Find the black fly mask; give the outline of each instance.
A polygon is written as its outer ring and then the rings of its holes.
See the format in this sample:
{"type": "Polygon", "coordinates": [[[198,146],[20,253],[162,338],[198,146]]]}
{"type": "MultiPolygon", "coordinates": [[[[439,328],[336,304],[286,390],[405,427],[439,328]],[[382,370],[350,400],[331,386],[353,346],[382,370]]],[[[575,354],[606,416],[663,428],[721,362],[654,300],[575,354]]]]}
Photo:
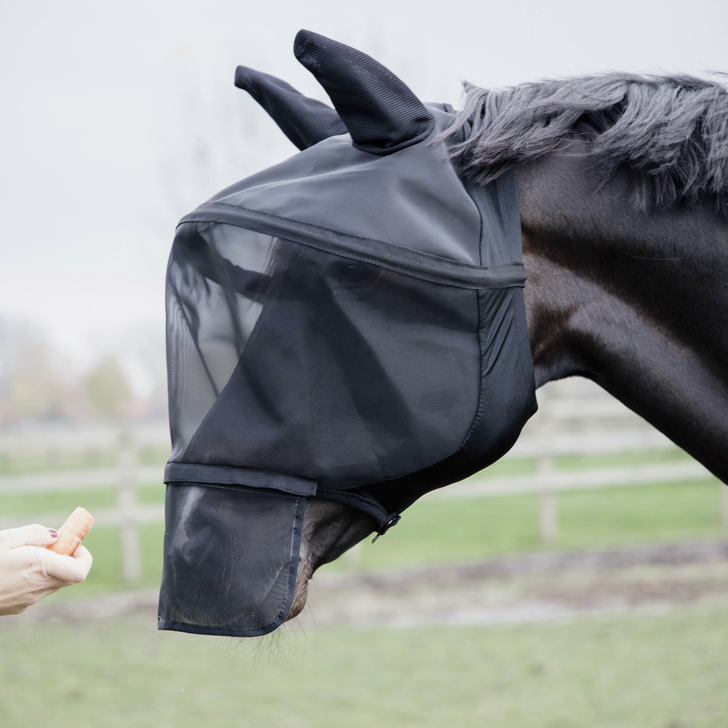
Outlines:
{"type": "Polygon", "coordinates": [[[460,177],[449,158],[446,143],[431,141],[450,124],[454,114],[448,105],[421,103],[397,77],[365,54],[308,31],[298,33],[294,54],[325,88],[336,110],[304,97],[279,79],[240,67],[235,83],[250,92],[302,151],[286,161],[231,186],[182,219],[172,248],[167,277],[167,339],[170,417],[173,451],[166,469],[166,528],[159,628],[210,634],[253,636],[271,632],[287,618],[294,595],[304,512],[310,497],[340,501],[368,514],[377,533],[384,533],[419,496],[484,469],[508,451],[535,410],[534,382],[524,309],[519,211],[514,177],[508,172],[484,188],[460,177]]]}

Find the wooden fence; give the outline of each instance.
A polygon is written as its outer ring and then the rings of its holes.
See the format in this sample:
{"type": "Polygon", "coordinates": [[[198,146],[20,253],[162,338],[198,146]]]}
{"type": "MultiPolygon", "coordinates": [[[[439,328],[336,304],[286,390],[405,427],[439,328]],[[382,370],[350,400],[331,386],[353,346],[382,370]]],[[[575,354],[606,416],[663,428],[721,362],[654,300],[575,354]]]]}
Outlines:
{"type": "MultiPolygon", "coordinates": [[[[46,428],[34,427],[0,436],[0,456],[20,458],[36,455],[36,460],[46,464],[55,463],[71,454],[83,463],[93,464],[98,458],[99,453],[112,452],[116,463],[107,467],[86,467],[70,470],[48,470],[37,473],[0,476],[0,495],[61,492],[100,489],[113,487],[117,490],[115,507],[93,511],[97,527],[114,527],[120,530],[123,578],[129,583],[137,581],[141,574],[141,553],[138,525],[164,522],[164,507],[161,503],[143,504],[137,503],[136,490],[137,484],[157,482],[162,490],[164,462],[154,465],[143,465],[138,462],[139,448],[151,448],[163,452],[169,450],[169,436],[167,423],[155,422],[133,429],[101,425],[93,428],[46,428]]],[[[20,526],[32,521],[56,527],[63,523],[69,513],[41,512],[31,515],[0,515],[0,529],[20,526]]]]}
{"type": "MultiPolygon", "coordinates": [[[[533,459],[536,465],[534,474],[497,477],[479,476],[426,495],[429,500],[495,497],[529,493],[539,498],[539,526],[543,544],[550,544],[558,534],[558,494],[564,492],[673,482],[714,480],[716,484],[716,506],[722,514],[724,527],[728,532],[728,489],[697,462],[690,460],[629,466],[591,467],[566,471],[555,468],[555,458],[572,455],[623,455],[629,453],[656,453],[677,449],[670,441],[606,395],[580,385],[583,391],[559,383],[539,392],[540,411],[526,427],[523,434],[506,459],[533,459]]],[[[42,473],[0,477],[0,494],[21,494],[116,487],[116,507],[94,513],[98,527],[117,527],[122,544],[124,578],[131,583],[139,577],[141,560],[138,530],[140,524],[163,523],[164,509],[161,503],[139,504],[134,493],[137,484],[158,482],[162,488],[163,464],[140,465],[137,456],[141,447],[169,449],[169,438],[166,423],[150,423],[135,430],[121,433],[113,428],[91,428],[80,431],[61,429],[0,435],[0,455],[19,452],[38,453],[46,463],[58,460],[57,454],[71,451],[94,453],[111,449],[117,456],[113,467],[90,467],[73,470],[53,470],[42,473]]],[[[62,523],[67,513],[39,513],[32,516],[33,521],[54,525],[62,523]]],[[[0,529],[22,525],[30,520],[27,516],[5,516],[0,513],[0,529]]]]}

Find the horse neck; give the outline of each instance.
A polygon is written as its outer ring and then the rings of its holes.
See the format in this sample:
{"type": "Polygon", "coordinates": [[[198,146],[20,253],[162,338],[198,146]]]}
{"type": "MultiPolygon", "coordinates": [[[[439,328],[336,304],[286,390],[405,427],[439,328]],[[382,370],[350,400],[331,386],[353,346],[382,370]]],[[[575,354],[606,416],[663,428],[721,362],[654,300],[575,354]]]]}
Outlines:
{"type": "Polygon", "coordinates": [[[624,171],[602,186],[585,156],[559,155],[517,169],[527,279],[525,294],[530,340],[538,385],[572,375],[587,376],[655,426],[721,478],[728,481],[728,294],[724,280],[728,269],[728,224],[707,205],[694,210],[640,211],[635,204],[636,179],[624,171]]]}

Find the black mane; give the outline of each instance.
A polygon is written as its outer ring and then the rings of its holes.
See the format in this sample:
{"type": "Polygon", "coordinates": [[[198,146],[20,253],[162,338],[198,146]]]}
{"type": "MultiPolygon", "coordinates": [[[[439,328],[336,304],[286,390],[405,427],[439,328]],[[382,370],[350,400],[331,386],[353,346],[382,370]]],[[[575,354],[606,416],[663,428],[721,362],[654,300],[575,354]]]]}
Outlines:
{"type": "Polygon", "coordinates": [[[728,89],[721,83],[689,76],[643,76],[614,73],[610,74],[529,83],[502,90],[489,90],[466,84],[466,102],[453,124],[443,136],[448,137],[467,123],[472,125],[472,133],[466,141],[453,147],[452,154],[464,172],[481,183],[489,182],[508,169],[551,153],[566,139],[579,138],[589,140],[592,154],[607,176],[624,164],[641,176],[644,201],[650,196],[659,207],[669,207],[678,202],[693,204],[707,197],[715,199],[719,208],[725,211],[728,189],[728,89]]]}

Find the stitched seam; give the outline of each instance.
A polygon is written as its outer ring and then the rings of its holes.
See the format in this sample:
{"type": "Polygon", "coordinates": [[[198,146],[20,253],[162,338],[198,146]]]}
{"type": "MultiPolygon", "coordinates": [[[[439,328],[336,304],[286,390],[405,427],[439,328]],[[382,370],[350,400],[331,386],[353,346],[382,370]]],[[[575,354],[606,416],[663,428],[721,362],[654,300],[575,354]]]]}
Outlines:
{"type": "MultiPolygon", "coordinates": [[[[348,489],[319,490],[315,497],[336,501],[346,504],[351,503],[352,507],[356,508],[373,519],[379,528],[384,525],[391,514],[377,501],[373,497],[354,492],[348,489]],[[362,504],[373,510],[375,510],[384,515],[381,517],[375,516],[372,512],[356,505],[358,503],[362,504]]],[[[354,487],[359,488],[374,484],[369,483],[354,487]]],[[[386,481],[376,481],[379,482],[388,482],[386,481]]]]}
{"type": "Polygon", "coordinates": [[[368,148],[372,145],[361,145],[352,141],[352,146],[366,153],[372,154],[376,156],[387,156],[414,145],[422,141],[430,135],[434,127],[434,119],[430,114],[430,121],[426,129],[415,137],[404,141],[389,149],[382,149],[377,151],[378,147],[368,148]]]}
{"type": "Polygon", "coordinates": [[[227,487],[236,486],[253,490],[274,490],[288,493],[300,497],[307,497],[315,495],[318,481],[302,477],[251,468],[190,462],[169,462],[165,468],[164,477],[165,484],[172,485],[179,483],[193,483],[201,485],[217,485],[227,487]],[[278,478],[283,481],[285,488],[269,484],[259,484],[248,482],[239,482],[245,480],[244,475],[249,475],[252,480],[256,475],[272,480],[278,478]],[[209,475],[210,471],[214,471],[215,475],[214,481],[209,475]],[[182,471],[175,475],[175,471],[182,471]],[[239,480],[234,477],[240,475],[239,480]]]}
{"type": "Polygon", "coordinates": [[[482,306],[480,293],[478,293],[478,336],[480,359],[480,372],[478,396],[478,405],[473,422],[469,431],[462,443],[458,451],[464,448],[472,436],[481,418],[482,413],[483,387],[483,366],[485,351],[484,353],[481,332],[482,330],[481,325],[482,321],[481,314],[481,310],[482,306]]]}
{"type": "Polygon", "coordinates": [[[524,353],[524,338],[528,341],[528,335],[527,330],[524,337],[522,327],[522,323],[514,302],[512,299],[510,307],[511,312],[514,319],[514,324],[517,331],[518,344],[520,359],[520,369],[522,381],[526,392],[530,394],[531,390],[525,371],[526,361],[532,361],[532,357],[529,346],[529,351],[524,353]],[[524,359],[526,355],[529,359],[524,359]]]}
{"type": "Polygon", "coordinates": [[[264,213],[220,202],[209,204],[230,209],[231,219],[224,219],[225,211],[201,208],[183,217],[179,224],[194,222],[216,222],[220,224],[228,224],[245,229],[262,228],[259,232],[289,239],[288,235],[311,235],[306,230],[300,231],[271,232],[264,228],[278,220],[325,232],[337,236],[348,237],[363,243],[372,243],[394,249],[392,253],[393,259],[388,260],[364,249],[351,248],[342,243],[323,240],[311,241],[292,240],[293,242],[344,257],[365,261],[396,272],[433,283],[472,290],[484,289],[498,289],[524,286],[523,263],[513,262],[493,267],[478,266],[433,255],[383,241],[334,230],[292,219],[283,218],[272,213],[264,213]],[[421,262],[398,259],[393,255],[396,250],[419,257],[421,262]],[[500,270],[505,280],[478,281],[479,276],[490,273],[497,277],[500,270]],[[246,212],[259,216],[262,220],[244,219],[246,212]],[[266,220],[269,216],[274,221],[266,220]]]}
{"type": "Polygon", "coordinates": [[[442,257],[429,253],[419,251],[375,238],[364,237],[355,233],[350,233],[293,218],[287,218],[272,212],[255,210],[239,205],[217,201],[210,203],[206,203],[196,210],[184,216],[180,222],[180,224],[198,212],[206,213],[205,206],[222,206],[239,213],[240,211],[249,212],[266,217],[272,218],[286,222],[291,222],[318,230],[355,239],[364,243],[376,243],[414,253],[421,257],[429,259],[435,262],[443,262],[447,264],[468,269],[477,272],[481,268],[475,265],[442,257]]]}
{"type": "Polygon", "coordinates": [[[264,495],[271,495],[289,499],[298,499],[311,497],[315,497],[315,494],[308,495],[281,490],[275,487],[260,487],[231,484],[221,484],[211,483],[189,480],[185,481],[177,480],[176,481],[164,483],[173,488],[183,486],[193,486],[203,488],[210,488],[222,490],[229,492],[248,493],[252,493],[264,495]]]}
{"type": "MultiPolygon", "coordinates": [[[[478,317],[478,327],[477,334],[479,346],[480,364],[478,394],[478,405],[471,425],[461,444],[452,452],[448,455],[429,465],[425,468],[432,468],[442,463],[458,454],[466,445],[476,428],[480,420],[482,412],[483,376],[483,353],[481,333],[481,310],[480,293],[476,290],[478,317]]],[[[422,471],[423,467],[400,475],[393,476],[389,478],[362,484],[341,489],[345,491],[376,485],[400,479],[422,471]]]]}
{"type": "Polygon", "coordinates": [[[496,180],[498,191],[498,197],[504,222],[504,229],[507,235],[509,231],[509,219],[508,210],[505,199],[505,195],[502,182],[502,177],[500,177],[496,180]]]}

